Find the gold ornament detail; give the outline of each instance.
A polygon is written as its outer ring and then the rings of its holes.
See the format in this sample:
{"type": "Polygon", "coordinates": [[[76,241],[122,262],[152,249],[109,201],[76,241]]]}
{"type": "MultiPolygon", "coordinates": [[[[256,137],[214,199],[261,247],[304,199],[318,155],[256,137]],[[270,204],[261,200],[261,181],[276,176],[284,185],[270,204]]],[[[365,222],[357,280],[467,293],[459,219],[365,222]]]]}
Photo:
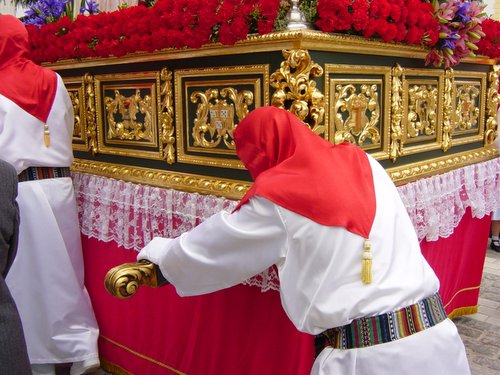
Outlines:
{"type": "Polygon", "coordinates": [[[446,151],[452,147],[452,134],[453,134],[456,122],[453,119],[453,106],[454,76],[453,69],[449,68],[445,70],[444,76],[443,111],[443,123],[442,136],[441,147],[442,151],[446,151]]]}
{"type": "Polygon", "coordinates": [[[386,171],[396,185],[400,185],[414,181],[418,179],[433,175],[440,173],[445,173],[458,168],[492,159],[498,157],[498,152],[491,147],[464,152],[429,160],[413,163],[400,167],[387,168],[386,171]]]}
{"type": "Polygon", "coordinates": [[[151,95],[143,95],[140,89],[136,88],[134,94],[129,96],[122,95],[119,89],[114,89],[114,97],[104,96],[104,105],[108,124],[107,139],[136,140],[152,141],[153,137],[153,112],[152,99],[151,95]],[[140,119],[137,115],[142,115],[140,119]]]}
{"type": "Polygon", "coordinates": [[[478,87],[471,85],[462,85],[456,88],[457,102],[456,114],[457,118],[456,122],[458,129],[463,130],[469,130],[477,127],[478,123],[479,113],[479,109],[476,105],[476,100],[480,93],[478,87]]]}
{"type": "Polygon", "coordinates": [[[226,148],[231,150],[235,149],[233,137],[233,133],[236,127],[234,122],[235,116],[241,121],[249,112],[248,106],[253,104],[254,96],[252,92],[248,90],[244,90],[239,93],[237,89],[230,87],[220,89],[208,89],[204,92],[200,91],[195,91],[191,94],[190,99],[192,103],[197,103],[196,116],[192,130],[192,134],[194,141],[193,145],[197,147],[210,148],[216,148],[223,142],[226,148]]]}
{"type": "Polygon", "coordinates": [[[82,123],[80,115],[80,103],[79,92],[77,91],[69,91],[68,89],[68,93],[72,104],[74,116],[73,135],[73,137],[82,138],[82,123]]]}
{"type": "Polygon", "coordinates": [[[242,181],[218,178],[186,173],[166,171],[143,167],[127,166],[123,165],[92,161],[83,159],[75,159],[72,166],[72,171],[77,172],[91,174],[140,184],[172,189],[189,192],[220,196],[230,199],[238,200],[242,198],[249,188],[252,183],[242,181]]]}
{"type": "Polygon", "coordinates": [[[379,130],[381,109],[380,109],[377,85],[360,84],[358,88],[354,84],[342,85],[335,86],[334,103],[335,140],[335,143],[340,143],[346,141],[362,146],[368,138],[372,144],[380,144],[381,139],[379,130]],[[345,121],[343,113],[347,114],[345,121]]]}
{"type": "Polygon", "coordinates": [[[161,133],[160,139],[164,148],[164,157],[168,164],[173,164],[175,161],[175,150],[174,146],[175,142],[174,113],[173,105],[172,72],[165,68],[160,71],[158,87],[160,87],[159,101],[159,117],[161,133]]]}
{"type": "Polygon", "coordinates": [[[437,122],[438,88],[432,85],[418,85],[416,84],[408,89],[408,96],[409,100],[408,107],[408,121],[407,136],[410,138],[415,138],[424,135],[426,136],[435,134],[437,122]]]}
{"type": "Polygon", "coordinates": [[[105,286],[109,293],[116,297],[123,299],[129,298],[135,294],[139,287],[143,285],[156,288],[166,284],[157,265],[145,260],[140,260],[142,261],[131,263],[126,263],[115,267],[108,271],[105,277],[105,286]]]}
{"type": "Polygon", "coordinates": [[[496,118],[498,105],[500,102],[500,96],[498,92],[499,88],[499,83],[498,83],[500,72],[500,65],[495,65],[490,73],[488,77],[489,81],[489,87],[487,95],[487,116],[485,133],[484,144],[485,146],[493,143],[496,139],[498,123],[496,118]]]}
{"type": "Polygon", "coordinates": [[[403,131],[402,131],[404,111],[403,102],[403,68],[397,63],[392,69],[391,92],[391,119],[389,159],[395,162],[397,158],[403,155],[403,131]]]}
{"type": "Polygon", "coordinates": [[[316,82],[312,79],[323,75],[323,69],[320,65],[313,62],[307,50],[299,49],[295,50],[283,50],[282,53],[286,60],[281,63],[280,68],[271,75],[270,80],[270,84],[275,90],[270,103],[274,106],[288,110],[295,115],[302,121],[306,123],[314,133],[321,135],[325,133],[325,126],[321,124],[324,118],[325,106],[324,96],[316,87],[316,82]]]}
{"type": "Polygon", "coordinates": [[[89,150],[92,155],[96,155],[98,150],[97,133],[96,108],[95,99],[95,88],[94,77],[90,73],[86,73],[83,78],[84,90],[85,90],[84,101],[85,113],[87,126],[86,135],[89,141],[89,150]]]}

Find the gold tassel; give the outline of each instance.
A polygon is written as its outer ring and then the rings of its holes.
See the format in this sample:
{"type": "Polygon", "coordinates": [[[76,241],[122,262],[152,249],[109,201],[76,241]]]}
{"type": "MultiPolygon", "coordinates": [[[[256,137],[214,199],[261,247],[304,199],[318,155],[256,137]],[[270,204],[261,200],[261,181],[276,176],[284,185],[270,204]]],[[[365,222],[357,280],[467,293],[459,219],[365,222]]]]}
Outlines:
{"type": "Polygon", "coordinates": [[[45,124],[44,127],[44,143],[46,147],[49,147],[50,143],[50,133],[49,129],[48,124],[45,124]]]}
{"type": "Polygon", "coordinates": [[[361,277],[363,284],[370,284],[372,281],[372,263],[371,244],[369,240],[365,239],[364,245],[364,249],[362,263],[362,273],[361,277]]]}

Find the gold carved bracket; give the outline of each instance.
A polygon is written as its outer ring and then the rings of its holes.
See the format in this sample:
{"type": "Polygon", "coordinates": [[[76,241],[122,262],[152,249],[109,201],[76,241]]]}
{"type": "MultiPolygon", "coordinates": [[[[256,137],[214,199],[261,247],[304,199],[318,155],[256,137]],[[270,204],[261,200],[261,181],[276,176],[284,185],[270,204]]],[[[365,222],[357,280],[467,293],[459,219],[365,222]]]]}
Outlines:
{"type": "Polygon", "coordinates": [[[298,49],[296,50],[283,50],[282,53],[285,59],[280,65],[280,69],[274,72],[270,78],[270,84],[275,90],[271,100],[271,105],[281,108],[287,109],[308,125],[314,133],[321,135],[325,133],[325,126],[321,124],[324,118],[325,106],[324,96],[316,87],[316,82],[312,79],[323,76],[323,69],[320,65],[313,62],[307,50],[298,49]]]}
{"type": "Polygon", "coordinates": [[[97,132],[96,109],[96,103],[95,86],[94,77],[90,73],[86,73],[83,77],[84,93],[84,104],[87,127],[86,134],[89,144],[89,149],[92,155],[96,155],[98,151],[97,132]]]}
{"type": "Polygon", "coordinates": [[[174,120],[173,97],[173,79],[172,72],[165,68],[160,71],[159,79],[160,94],[158,98],[159,102],[158,106],[159,110],[158,116],[159,116],[161,134],[160,138],[163,146],[164,157],[168,164],[173,164],[175,161],[175,133],[174,120]]]}

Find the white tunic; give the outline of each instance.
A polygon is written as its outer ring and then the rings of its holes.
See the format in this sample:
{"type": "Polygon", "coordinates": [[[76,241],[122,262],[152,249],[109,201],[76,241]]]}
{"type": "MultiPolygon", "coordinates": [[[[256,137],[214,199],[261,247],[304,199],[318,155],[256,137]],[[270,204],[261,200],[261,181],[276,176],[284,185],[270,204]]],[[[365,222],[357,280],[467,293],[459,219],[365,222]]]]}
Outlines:
{"type": "MultiPolygon", "coordinates": [[[[439,289],[438,279],[421,253],[415,231],[394,185],[382,167],[370,157],[374,177],[377,209],[370,237],[373,260],[373,283],[366,285],[361,283],[361,263],[364,239],[341,228],[324,226],[281,207],[261,197],[254,197],[238,211],[233,213],[222,212],[213,216],[192,230],[175,239],[154,238],[139,254],[139,259],[147,259],[158,265],[164,275],[175,287],[180,296],[208,293],[235,285],[275,264],[279,270],[281,300],[284,310],[298,330],[312,334],[317,334],[329,328],[346,325],[356,318],[375,315],[399,309],[432,295],[439,289]]],[[[448,319],[433,327],[400,340],[361,349],[340,350],[329,348],[323,350],[314,363],[312,374],[423,374],[470,374],[464,347],[454,324],[448,319]]]]}
{"type": "MultiPolygon", "coordinates": [[[[20,238],[17,256],[7,278],[7,282],[19,310],[25,333],[31,363],[54,363],[75,362],[98,357],[97,345],[98,327],[84,283],[83,259],[76,202],[71,177],[20,182],[18,198],[20,209],[20,238]]],[[[53,106],[48,117],[51,145],[46,147],[43,140],[43,123],[0,94],[0,157],[13,164],[18,173],[31,166],[69,167],[73,159],[71,144],[73,125],[73,112],[71,103],[62,80],[58,75],[58,87],[53,106]]]]}

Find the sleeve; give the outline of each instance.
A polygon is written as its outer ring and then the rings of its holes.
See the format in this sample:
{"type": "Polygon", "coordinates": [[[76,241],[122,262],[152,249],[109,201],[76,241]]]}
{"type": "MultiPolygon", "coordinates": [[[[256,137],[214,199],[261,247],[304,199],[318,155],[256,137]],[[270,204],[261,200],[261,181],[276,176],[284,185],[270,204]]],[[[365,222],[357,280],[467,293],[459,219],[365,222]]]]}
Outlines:
{"type": "Polygon", "coordinates": [[[174,239],[156,237],[138,254],[138,260],[146,259],[158,265],[165,278],[173,285],[180,296],[206,294],[236,285],[278,263],[284,258],[286,251],[286,230],[276,207],[272,202],[260,197],[254,197],[239,210],[233,213],[221,212],[214,215],[190,231],[174,239]]]}
{"type": "Polygon", "coordinates": [[[14,260],[17,253],[19,229],[19,211],[16,199],[17,195],[17,175],[13,166],[0,160],[0,176],[2,184],[0,195],[2,202],[2,220],[0,220],[0,236],[0,249],[7,248],[7,253],[5,257],[2,254],[1,259],[6,261],[1,272],[3,278],[5,278],[14,260]]]}

